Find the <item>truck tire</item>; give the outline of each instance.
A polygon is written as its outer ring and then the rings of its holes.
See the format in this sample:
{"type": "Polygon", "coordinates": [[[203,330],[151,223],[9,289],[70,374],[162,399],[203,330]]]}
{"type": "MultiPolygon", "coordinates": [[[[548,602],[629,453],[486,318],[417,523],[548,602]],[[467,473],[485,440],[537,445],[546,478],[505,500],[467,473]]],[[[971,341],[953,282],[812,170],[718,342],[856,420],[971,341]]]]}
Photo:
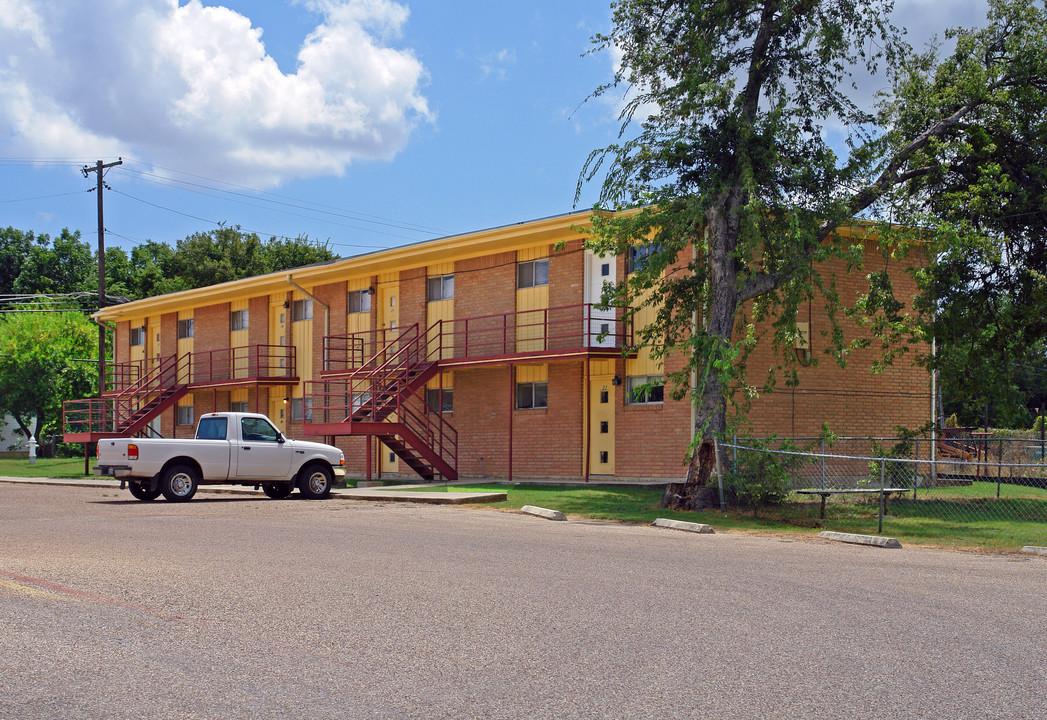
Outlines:
{"type": "Polygon", "coordinates": [[[328,467],[321,465],[315,464],[305,467],[299,474],[299,488],[301,495],[307,499],[323,499],[329,495],[333,485],[333,475],[328,467]]]}
{"type": "Polygon", "coordinates": [[[262,484],[262,490],[270,499],[284,499],[290,495],[294,488],[294,484],[290,482],[284,483],[266,483],[262,484]]]}
{"type": "Polygon", "coordinates": [[[162,475],[160,484],[161,492],[169,502],[185,502],[190,500],[196,493],[199,481],[196,471],[192,467],[185,465],[176,465],[167,469],[162,475]]]}
{"type": "Polygon", "coordinates": [[[161,493],[160,489],[153,490],[149,490],[144,483],[133,482],[129,482],[128,487],[132,495],[137,499],[141,501],[151,501],[156,499],[161,493]]]}

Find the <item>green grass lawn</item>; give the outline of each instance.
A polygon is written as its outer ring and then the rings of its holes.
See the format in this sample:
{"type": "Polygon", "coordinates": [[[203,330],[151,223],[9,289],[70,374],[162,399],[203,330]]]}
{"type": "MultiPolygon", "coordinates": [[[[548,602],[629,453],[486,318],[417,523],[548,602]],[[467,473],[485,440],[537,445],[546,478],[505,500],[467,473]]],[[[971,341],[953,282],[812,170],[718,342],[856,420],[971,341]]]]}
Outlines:
{"type": "MultiPolygon", "coordinates": [[[[0,458],[0,476],[73,478],[94,477],[89,471],[85,476],[83,456],[76,458],[38,458],[32,466],[27,459],[18,459],[0,458]]],[[[90,460],[90,466],[95,465],[93,456],[90,460]]]]}
{"type": "MultiPolygon", "coordinates": [[[[831,501],[827,504],[825,521],[818,518],[818,498],[789,501],[783,505],[761,508],[756,519],[750,510],[707,511],[694,513],[663,510],[656,508],[663,492],[659,489],[594,485],[587,486],[515,485],[493,483],[480,485],[435,486],[426,490],[456,492],[485,491],[507,492],[507,501],[484,506],[505,509],[518,509],[524,505],[533,505],[559,510],[569,515],[634,523],[651,523],[657,516],[709,524],[716,529],[811,534],[824,530],[876,535],[878,519],[878,502],[875,497],[856,501],[831,501]]],[[[972,486],[920,490],[917,500],[895,499],[889,503],[889,514],[884,520],[884,533],[905,543],[1000,551],[1015,551],[1026,545],[1047,545],[1047,490],[1003,485],[1000,499],[995,499],[996,483],[976,483],[972,486]]]]}

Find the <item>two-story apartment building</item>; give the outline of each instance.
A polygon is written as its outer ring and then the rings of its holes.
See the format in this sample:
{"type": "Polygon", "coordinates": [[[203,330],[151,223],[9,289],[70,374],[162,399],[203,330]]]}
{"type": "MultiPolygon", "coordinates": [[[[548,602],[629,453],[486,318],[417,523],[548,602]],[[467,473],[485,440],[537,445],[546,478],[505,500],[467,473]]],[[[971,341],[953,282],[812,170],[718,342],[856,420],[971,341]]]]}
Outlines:
{"type": "MultiPolygon", "coordinates": [[[[345,451],[350,473],[414,474],[435,477],[679,479],[693,427],[692,407],[658,390],[636,390],[662,378],[666,370],[644,350],[622,353],[631,343],[631,329],[616,312],[595,309],[604,283],[622,278],[630,269],[627,257],[600,258],[584,248],[580,228],[589,224],[589,212],[580,212],[429,241],[321,264],[103,308],[95,317],[114,326],[115,357],[104,399],[66,408],[66,441],[85,442],[116,434],[156,433],[168,437],[188,437],[201,413],[224,409],[266,412],[289,436],[332,441],[345,451]]],[[[755,433],[816,434],[824,421],[840,434],[884,434],[897,425],[920,426],[931,416],[929,375],[907,362],[874,376],[869,370],[875,350],[857,352],[845,370],[827,360],[800,370],[800,387],[783,387],[753,402],[751,421],[755,433]]],[[[810,345],[801,351],[817,354],[821,330],[830,327],[823,309],[815,303],[804,309],[810,345]]],[[[859,293],[865,277],[845,274],[841,265],[836,283],[845,296],[859,293]]],[[[749,361],[750,370],[775,363],[769,347],[759,346],[749,361]]]]}

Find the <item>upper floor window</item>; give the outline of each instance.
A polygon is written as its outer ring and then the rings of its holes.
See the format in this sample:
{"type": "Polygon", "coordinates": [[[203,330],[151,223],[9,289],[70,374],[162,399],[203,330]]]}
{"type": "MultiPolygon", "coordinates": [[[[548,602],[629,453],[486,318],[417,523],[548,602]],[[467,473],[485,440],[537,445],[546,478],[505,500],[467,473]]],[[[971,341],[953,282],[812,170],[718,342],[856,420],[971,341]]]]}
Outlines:
{"type": "Polygon", "coordinates": [[[292,321],[297,322],[312,319],[313,315],[312,304],[312,299],[302,299],[300,300],[294,300],[292,308],[292,321]]]}
{"type": "Polygon", "coordinates": [[[186,339],[194,337],[193,329],[194,331],[193,318],[178,320],[177,335],[177,339],[186,339]]]}
{"type": "Polygon", "coordinates": [[[541,286],[545,286],[549,284],[549,262],[548,258],[519,262],[517,265],[517,287],[521,289],[541,286]]]}
{"type": "Polygon", "coordinates": [[[231,401],[229,406],[231,412],[242,412],[244,413],[249,412],[248,405],[248,401],[231,401]]]}
{"type": "Polygon", "coordinates": [[[631,376],[627,378],[625,400],[627,404],[656,404],[663,403],[664,397],[664,378],[659,375],[651,375],[647,376],[631,376]]]}
{"type": "Polygon", "coordinates": [[[631,274],[643,268],[651,256],[658,252],[660,249],[657,245],[650,243],[646,244],[630,246],[626,254],[626,273],[631,274]]]}
{"type": "Polygon", "coordinates": [[[365,290],[357,290],[348,292],[348,313],[356,313],[369,312],[371,309],[371,292],[369,288],[365,290]]]}
{"type": "Polygon", "coordinates": [[[130,346],[141,346],[145,344],[145,334],[146,328],[143,326],[130,329],[130,346]]]}
{"type": "Polygon", "coordinates": [[[236,331],[244,330],[248,329],[249,323],[249,319],[248,310],[244,309],[230,312],[230,331],[236,331]]]}
{"type": "Polygon", "coordinates": [[[429,277],[427,283],[427,301],[432,302],[454,298],[454,276],[453,275],[446,275],[429,277]]]}

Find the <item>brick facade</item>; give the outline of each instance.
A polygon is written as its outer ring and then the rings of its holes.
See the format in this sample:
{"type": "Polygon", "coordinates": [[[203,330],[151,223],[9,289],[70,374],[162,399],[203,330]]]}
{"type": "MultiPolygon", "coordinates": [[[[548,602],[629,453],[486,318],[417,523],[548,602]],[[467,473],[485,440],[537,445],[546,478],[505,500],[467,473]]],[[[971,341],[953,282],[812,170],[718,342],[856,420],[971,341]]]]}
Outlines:
{"type": "MultiPolygon", "coordinates": [[[[400,251],[396,273],[399,327],[415,325],[424,334],[428,319],[426,297],[427,268],[453,261],[455,349],[453,371],[454,408],[443,416],[458,432],[458,470],[462,476],[500,478],[580,478],[604,469],[590,466],[589,440],[599,425],[588,417],[590,394],[585,353],[557,354],[552,346],[545,357],[512,357],[513,338],[491,343],[490,358],[481,363],[462,362],[476,356],[476,347],[465,349],[464,321],[469,318],[474,343],[481,318],[500,318],[517,311],[517,257],[549,257],[548,308],[580,306],[585,300],[587,258],[578,233],[565,221],[528,239],[527,228],[510,227],[504,239],[493,238],[481,251],[466,242],[460,258],[445,249],[430,257],[426,245],[400,251]],[[516,410],[514,376],[524,366],[547,378],[548,407],[516,410]]],[[[876,346],[851,350],[844,369],[824,354],[829,320],[822,302],[817,299],[802,306],[800,321],[810,323],[810,349],[817,362],[799,368],[799,387],[787,387],[765,323],[758,331],[763,336],[747,360],[749,381],[758,386],[773,367],[779,378],[774,393],[761,393],[752,400],[748,424],[738,429],[742,434],[816,435],[824,422],[841,435],[892,434],[896,425],[918,427],[931,415],[928,373],[912,364],[912,351],[875,376],[869,368],[881,351],[876,346]]],[[[600,367],[613,369],[617,383],[608,388],[613,404],[614,477],[621,479],[681,478],[692,431],[692,409],[687,399],[673,400],[667,387],[663,403],[626,404],[624,380],[631,360],[610,356],[600,367]]],[[[347,280],[358,286],[370,256],[316,269],[318,280],[294,279],[324,305],[314,305],[311,349],[314,376],[301,381],[317,380],[323,368],[323,337],[347,332],[347,280]]],[[[176,353],[177,310],[192,309],[195,329],[194,353],[201,354],[229,347],[229,292],[222,297],[144,308],[140,315],[161,315],[161,355],[176,353]]],[[[271,298],[293,298],[284,274],[254,288],[244,285],[237,299],[249,301],[249,344],[282,344],[271,336],[271,298]]],[[[367,471],[367,439],[360,437],[309,437],[301,420],[291,421],[288,402],[286,426],[289,436],[333,442],[345,452],[349,473],[360,477],[367,471]]],[[[868,288],[863,271],[847,275],[840,263],[826,266],[846,304],[868,288]]],[[[198,389],[194,398],[195,415],[229,408],[230,388],[198,389]]],[[[291,388],[255,386],[248,389],[248,408],[267,414],[270,398],[291,397],[291,388]]],[[[142,323],[136,317],[116,321],[116,358],[127,359],[129,328],[142,323]]],[[[900,298],[911,298],[916,287],[901,265],[890,267],[900,298]]],[[[193,428],[175,426],[173,408],[162,415],[161,432],[166,436],[187,436],[193,428]]],[[[372,289],[395,268],[378,254],[369,277],[372,289]]],[[[863,338],[867,330],[843,318],[847,342],[863,338]]],[[[683,357],[666,358],[665,372],[683,368],[683,357]]],[[[379,475],[377,441],[372,438],[372,475],[379,475]]],[[[870,248],[867,266],[882,267],[883,257],[870,248]]],[[[616,259],[617,278],[625,278],[625,258],[616,259]]],[[[292,343],[290,309],[283,345],[292,343]]],[[[372,301],[371,328],[377,328],[378,305],[372,301]]],[[[736,337],[745,332],[744,313],[736,324],[736,337]]]]}

